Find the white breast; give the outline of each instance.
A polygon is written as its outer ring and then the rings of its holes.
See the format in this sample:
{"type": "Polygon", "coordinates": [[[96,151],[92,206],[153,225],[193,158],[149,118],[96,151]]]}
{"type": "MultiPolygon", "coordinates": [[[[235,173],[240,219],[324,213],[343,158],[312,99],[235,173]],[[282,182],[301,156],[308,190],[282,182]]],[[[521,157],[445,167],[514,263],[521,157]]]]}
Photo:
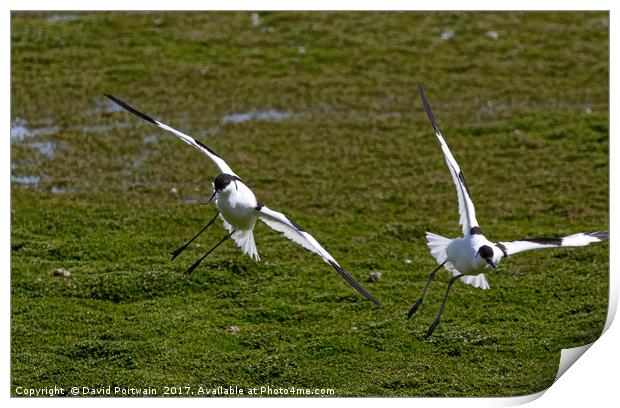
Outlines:
{"type": "Polygon", "coordinates": [[[223,190],[216,194],[216,206],[220,211],[223,218],[236,229],[241,230],[249,230],[253,229],[257,219],[255,207],[257,203],[256,197],[250,189],[241,181],[233,181],[223,190]]]}
{"type": "Polygon", "coordinates": [[[476,241],[483,237],[476,235],[472,235],[453,240],[447,248],[447,260],[452,263],[455,268],[460,272],[464,274],[477,274],[485,267],[486,261],[481,257],[476,255],[476,249],[481,245],[476,241]]]}

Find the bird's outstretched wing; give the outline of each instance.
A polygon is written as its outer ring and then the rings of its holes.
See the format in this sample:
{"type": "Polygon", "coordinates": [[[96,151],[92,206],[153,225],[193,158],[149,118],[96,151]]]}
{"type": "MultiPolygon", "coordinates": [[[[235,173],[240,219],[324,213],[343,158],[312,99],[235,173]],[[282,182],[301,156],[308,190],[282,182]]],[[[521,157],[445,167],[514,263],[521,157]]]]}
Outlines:
{"type": "Polygon", "coordinates": [[[424,93],[422,86],[418,85],[419,90],[423,104],[436,136],[439,141],[454,182],[456,186],[459,206],[460,222],[462,226],[464,235],[475,234],[480,232],[476,218],[474,205],[471,199],[466,181],[464,176],[443,137],[436,123],[433,113],[424,93]]]}
{"type": "Polygon", "coordinates": [[[237,176],[224,160],[208,147],[199,141],[190,136],[183,133],[167,125],[160,122],[141,112],[119,99],[109,94],[103,94],[107,97],[120,106],[139,117],[157,126],[174,134],[186,143],[199,150],[206,155],[213,161],[220,171],[220,173],[224,173],[237,176]]]}
{"type": "Polygon", "coordinates": [[[258,210],[260,219],[273,229],[284,234],[286,237],[305,248],[319,255],[328,263],[354,288],[361,294],[377,306],[383,305],[365,289],[343,268],[338,263],[316,240],[316,239],[301,227],[281,213],[263,206],[258,210]]]}
{"type": "Polygon", "coordinates": [[[529,250],[549,248],[560,247],[577,247],[589,245],[591,243],[599,242],[608,240],[610,234],[606,231],[596,231],[594,232],[579,233],[563,237],[553,238],[540,238],[524,239],[507,242],[497,242],[496,246],[500,248],[506,257],[521,252],[529,250]]]}

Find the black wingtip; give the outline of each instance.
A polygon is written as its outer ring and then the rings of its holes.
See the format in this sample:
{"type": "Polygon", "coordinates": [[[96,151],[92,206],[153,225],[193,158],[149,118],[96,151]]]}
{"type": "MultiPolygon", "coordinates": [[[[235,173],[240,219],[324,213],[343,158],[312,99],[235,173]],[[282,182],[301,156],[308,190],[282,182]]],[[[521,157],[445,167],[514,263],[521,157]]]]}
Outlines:
{"type": "Polygon", "coordinates": [[[360,284],[343,268],[334,262],[329,260],[330,265],[355,289],[366,298],[377,306],[382,308],[383,307],[382,303],[375,298],[364,288],[360,284]]]}
{"type": "Polygon", "coordinates": [[[132,107],[126,103],[119,99],[109,94],[102,94],[120,106],[137,116],[143,119],[156,125],[157,125],[157,121],[145,114],[132,107]]]}
{"type": "Polygon", "coordinates": [[[429,103],[428,103],[423,87],[419,84],[418,83],[418,88],[420,93],[421,99],[428,117],[435,132],[436,133],[440,133],[438,126],[435,119],[429,103]]]}
{"type": "Polygon", "coordinates": [[[596,232],[592,232],[585,234],[594,237],[600,240],[601,241],[605,241],[609,239],[609,232],[607,231],[594,231],[596,232]]]}

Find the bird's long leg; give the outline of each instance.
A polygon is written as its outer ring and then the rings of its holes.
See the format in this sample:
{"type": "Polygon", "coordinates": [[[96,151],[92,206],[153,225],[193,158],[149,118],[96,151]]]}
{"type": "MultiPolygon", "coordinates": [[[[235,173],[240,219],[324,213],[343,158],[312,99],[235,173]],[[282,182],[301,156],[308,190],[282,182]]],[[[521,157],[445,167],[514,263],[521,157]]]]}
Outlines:
{"type": "Polygon", "coordinates": [[[420,297],[410,310],[408,314],[408,319],[412,318],[411,317],[417,310],[422,303],[426,292],[428,287],[430,283],[433,279],[437,271],[444,266],[444,264],[448,261],[445,261],[429,274],[428,279],[425,285],[422,293],[420,297]]]}
{"type": "Polygon", "coordinates": [[[430,337],[435,329],[438,325],[440,322],[440,318],[445,305],[448,294],[450,289],[452,285],[455,281],[465,275],[461,274],[458,274],[458,275],[452,277],[449,282],[443,300],[436,318],[432,325],[429,328],[426,337],[430,337]]]}
{"type": "Polygon", "coordinates": [[[185,271],[185,274],[190,274],[194,269],[198,267],[201,262],[212,252],[220,245],[228,239],[231,238],[232,234],[237,231],[236,230],[232,230],[231,232],[227,234],[211,249],[203,256],[185,271]]]}
{"type": "Polygon", "coordinates": [[[209,221],[207,225],[192,238],[186,243],[177,249],[171,254],[173,255],[172,260],[173,260],[182,252],[188,247],[190,243],[194,240],[200,235],[209,227],[215,222],[220,212],[218,211],[213,218],[209,221]]]}

